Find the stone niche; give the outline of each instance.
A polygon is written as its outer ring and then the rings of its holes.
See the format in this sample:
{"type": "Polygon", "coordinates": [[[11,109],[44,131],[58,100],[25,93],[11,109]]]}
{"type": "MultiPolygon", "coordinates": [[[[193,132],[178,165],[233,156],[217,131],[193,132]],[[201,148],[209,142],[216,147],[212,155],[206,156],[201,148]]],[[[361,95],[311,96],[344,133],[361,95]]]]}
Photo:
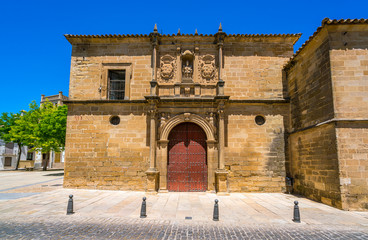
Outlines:
{"type": "Polygon", "coordinates": [[[194,58],[194,54],[189,50],[187,50],[183,52],[181,57],[182,67],[182,75],[181,82],[185,84],[188,83],[193,83],[193,74],[194,58]]]}

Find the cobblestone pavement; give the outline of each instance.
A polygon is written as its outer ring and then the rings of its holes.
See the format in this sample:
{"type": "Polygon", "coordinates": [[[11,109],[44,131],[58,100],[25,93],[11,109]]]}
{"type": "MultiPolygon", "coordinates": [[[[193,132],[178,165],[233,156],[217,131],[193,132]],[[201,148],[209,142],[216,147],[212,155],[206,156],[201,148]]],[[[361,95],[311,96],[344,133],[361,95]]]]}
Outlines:
{"type": "Polygon", "coordinates": [[[20,218],[5,219],[0,220],[1,227],[0,234],[0,239],[344,239],[368,239],[368,233],[365,229],[361,229],[354,227],[346,227],[306,225],[283,225],[251,224],[243,225],[236,223],[222,222],[182,221],[118,218],[89,218],[69,216],[58,217],[20,218]]]}
{"type": "Polygon", "coordinates": [[[143,192],[86,190],[78,189],[62,189],[62,172],[51,172],[22,172],[0,172],[0,239],[345,239],[368,239],[368,212],[343,211],[297,196],[278,193],[235,193],[228,196],[218,196],[212,193],[165,193],[154,195],[149,195],[143,192]],[[293,200],[299,201],[302,223],[294,223],[292,220],[293,200]],[[214,199],[219,199],[220,211],[220,221],[216,222],[212,221],[214,199]],[[66,215],[66,208],[69,194],[74,194],[74,215],[66,215]],[[147,218],[139,219],[142,196],[147,196],[147,218]],[[184,220],[189,216],[191,220],[184,220]]]}

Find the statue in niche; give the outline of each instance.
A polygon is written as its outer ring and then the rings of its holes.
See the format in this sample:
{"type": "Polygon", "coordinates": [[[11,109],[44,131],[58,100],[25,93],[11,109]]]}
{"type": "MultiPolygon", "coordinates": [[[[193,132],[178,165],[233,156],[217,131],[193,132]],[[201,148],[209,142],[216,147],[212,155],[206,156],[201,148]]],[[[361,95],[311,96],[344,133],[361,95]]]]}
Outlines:
{"type": "Polygon", "coordinates": [[[186,60],[186,64],[183,67],[183,77],[188,78],[192,78],[193,68],[191,64],[190,66],[189,60],[186,60]]]}
{"type": "Polygon", "coordinates": [[[194,57],[193,53],[189,50],[187,50],[182,53],[182,82],[187,83],[191,83],[193,80],[193,67],[194,57]]]}

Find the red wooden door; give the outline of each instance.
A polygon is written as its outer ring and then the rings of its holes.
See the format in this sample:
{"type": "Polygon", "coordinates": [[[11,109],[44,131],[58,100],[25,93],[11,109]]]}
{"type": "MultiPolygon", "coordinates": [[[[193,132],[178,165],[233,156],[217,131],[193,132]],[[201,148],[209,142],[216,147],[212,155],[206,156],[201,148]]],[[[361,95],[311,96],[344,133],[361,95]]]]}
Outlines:
{"type": "Polygon", "coordinates": [[[169,136],[168,157],[168,191],[185,192],[190,192],[207,191],[207,177],[206,134],[199,126],[193,123],[182,123],[173,128],[169,136]]]}

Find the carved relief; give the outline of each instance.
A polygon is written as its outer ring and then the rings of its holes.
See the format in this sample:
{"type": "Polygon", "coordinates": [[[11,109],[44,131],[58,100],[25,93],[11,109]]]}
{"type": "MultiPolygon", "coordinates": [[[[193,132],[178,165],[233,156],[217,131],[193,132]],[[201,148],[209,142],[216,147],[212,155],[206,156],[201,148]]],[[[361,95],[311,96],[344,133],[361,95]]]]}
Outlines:
{"type": "Polygon", "coordinates": [[[160,69],[159,67],[158,72],[159,80],[161,80],[163,82],[173,82],[175,76],[176,68],[175,58],[172,56],[168,54],[165,55],[160,57],[160,69]]]}
{"type": "Polygon", "coordinates": [[[206,119],[209,123],[210,124],[215,127],[214,117],[214,113],[212,112],[208,112],[206,118],[206,119]]]}
{"type": "Polygon", "coordinates": [[[165,126],[168,120],[170,120],[171,116],[170,113],[167,113],[161,112],[158,117],[159,120],[158,131],[157,133],[159,138],[160,135],[162,130],[165,126]]]}
{"type": "Polygon", "coordinates": [[[202,82],[215,82],[217,77],[217,71],[215,63],[215,57],[211,55],[204,55],[199,58],[199,65],[200,69],[199,74],[201,79],[202,77],[202,82]]]}

